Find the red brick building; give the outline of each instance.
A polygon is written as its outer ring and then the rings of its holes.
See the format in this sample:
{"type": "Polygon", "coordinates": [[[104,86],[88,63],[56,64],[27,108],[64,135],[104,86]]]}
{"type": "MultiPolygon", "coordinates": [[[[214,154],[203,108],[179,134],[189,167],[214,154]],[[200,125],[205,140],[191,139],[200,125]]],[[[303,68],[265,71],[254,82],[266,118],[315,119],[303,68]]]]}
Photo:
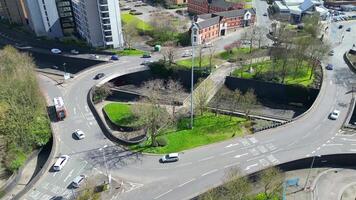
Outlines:
{"type": "Polygon", "coordinates": [[[207,42],[218,37],[223,36],[231,32],[233,32],[240,28],[252,25],[255,23],[255,14],[256,14],[254,9],[243,9],[239,10],[235,10],[223,12],[219,12],[210,14],[198,15],[198,18],[195,24],[198,28],[197,43],[202,44],[207,42]]]}
{"type": "Polygon", "coordinates": [[[198,14],[202,14],[219,12],[228,11],[230,10],[243,9],[244,5],[243,3],[237,3],[227,2],[224,0],[188,0],[188,11],[189,13],[198,14]]]}

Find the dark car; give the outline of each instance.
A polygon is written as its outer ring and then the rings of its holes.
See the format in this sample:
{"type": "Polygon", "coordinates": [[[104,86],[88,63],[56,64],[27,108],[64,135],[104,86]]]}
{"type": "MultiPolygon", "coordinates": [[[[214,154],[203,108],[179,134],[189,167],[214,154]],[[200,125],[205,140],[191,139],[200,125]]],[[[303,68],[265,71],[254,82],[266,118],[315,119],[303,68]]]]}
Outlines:
{"type": "Polygon", "coordinates": [[[103,73],[98,73],[94,78],[97,80],[105,76],[105,74],[103,73]]]}
{"type": "Polygon", "coordinates": [[[351,30],[350,26],[349,28],[346,29],[347,32],[350,32],[351,30]]]}
{"type": "Polygon", "coordinates": [[[333,65],[331,64],[327,64],[326,69],[329,70],[333,70],[333,65]]]}
{"type": "Polygon", "coordinates": [[[142,57],[145,58],[151,58],[151,54],[149,52],[145,52],[142,57]]]}
{"type": "Polygon", "coordinates": [[[112,55],[111,58],[111,60],[119,60],[119,56],[117,55],[112,55]]]}
{"type": "Polygon", "coordinates": [[[343,28],[343,25],[339,25],[338,28],[341,29],[343,28]]]}
{"type": "Polygon", "coordinates": [[[267,16],[267,13],[264,13],[263,16],[267,16]]]}

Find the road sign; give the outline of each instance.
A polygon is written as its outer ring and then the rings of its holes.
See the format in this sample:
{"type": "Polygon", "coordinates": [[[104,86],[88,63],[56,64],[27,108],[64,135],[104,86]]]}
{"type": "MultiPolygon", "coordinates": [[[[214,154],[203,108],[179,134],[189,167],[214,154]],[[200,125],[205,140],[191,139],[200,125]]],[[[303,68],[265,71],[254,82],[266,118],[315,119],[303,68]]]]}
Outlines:
{"type": "Polygon", "coordinates": [[[66,80],[70,79],[70,73],[64,73],[64,80],[66,80]]]}

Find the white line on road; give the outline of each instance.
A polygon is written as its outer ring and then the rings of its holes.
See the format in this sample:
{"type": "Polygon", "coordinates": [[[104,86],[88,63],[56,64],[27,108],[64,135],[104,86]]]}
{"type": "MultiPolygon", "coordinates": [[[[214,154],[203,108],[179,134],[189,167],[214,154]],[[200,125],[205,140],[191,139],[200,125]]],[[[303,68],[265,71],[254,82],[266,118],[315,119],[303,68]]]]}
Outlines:
{"type": "Polygon", "coordinates": [[[248,153],[243,153],[245,154],[242,154],[234,156],[235,158],[239,158],[243,156],[248,155],[248,153]]]}
{"type": "Polygon", "coordinates": [[[316,130],[320,128],[321,126],[321,124],[317,125],[313,130],[316,130]]]}
{"type": "Polygon", "coordinates": [[[234,151],[236,150],[233,150],[219,154],[222,156],[236,152],[234,151]]]}
{"type": "Polygon", "coordinates": [[[69,177],[71,177],[72,174],[74,170],[73,168],[69,173],[68,175],[64,180],[65,183],[69,177]]]}
{"type": "Polygon", "coordinates": [[[258,159],[264,157],[264,155],[260,155],[262,156],[258,156],[253,158],[248,159],[247,162],[251,162],[250,161],[258,159]]]}
{"type": "Polygon", "coordinates": [[[313,154],[317,151],[312,151],[311,154],[313,154]]]}
{"type": "Polygon", "coordinates": [[[158,199],[163,196],[167,194],[172,191],[174,190],[171,189],[167,191],[168,192],[163,193],[160,195],[154,198],[154,199],[158,199]]]}
{"type": "Polygon", "coordinates": [[[233,143],[235,144],[230,144],[224,147],[227,148],[228,148],[239,145],[239,143],[233,143]]]}
{"type": "Polygon", "coordinates": [[[330,80],[330,85],[332,85],[332,80],[330,80]]]}
{"type": "Polygon", "coordinates": [[[53,175],[54,178],[58,172],[54,172],[53,175]]]}
{"type": "Polygon", "coordinates": [[[74,107],[73,112],[75,116],[76,114],[76,107],[74,107]]]}
{"type": "Polygon", "coordinates": [[[330,143],[332,141],[329,140],[325,143],[330,143]]]}
{"type": "Polygon", "coordinates": [[[320,147],[319,147],[315,150],[320,150],[322,148],[320,147]]]}
{"type": "Polygon", "coordinates": [[[355,152],[356,152],[356,149],[350,149],[350,151],[355,152]]]}
{"type": "Polygon", "coordinates": [[[228,168],[241,164],[238,162],[236,163],[235,163],[227,165],[224,166],[225,169],[228,168]]]}
{"type": "Polygon", "coordinates": [[[195,180],[195,178],[192,179],[183,183],[177,186],[180,187],[181,187],[195,180]]]}
{"type": "Polygon", "coordinates": [[[209,156],[211,157],[208,157],[197,161],[200,162],[205,161],[211,159],[215,157],[213,156],[209,156]]]}
{"type": "Polygon", "coordinates": [[[356,139],[342,138],[341,137],[342,140],[347,141],[351,141],[356,142],[356,139]]]}
{"type": "Polygon", "coordinates": [[[201,175],[201,176],[205,176],[213,173],[218,171],[218,169],[214,169],[214,170],[209,171],[201,175]]]}
{"type": "Polygon", "coordinates": [[[335,137],[330,138],[333,140],[335,137]]]}
{"type": "Polygon", "coordinates": [[[343,146],[345,144],[326,144],[326,146],[343,146]]]}
{"type": "Polygon", "coordinates": [[[250,170],[252,167],[257,167],[259,165],[256,163],[251,165],[250,165],[245,168],[246,171],[250,170]]]}

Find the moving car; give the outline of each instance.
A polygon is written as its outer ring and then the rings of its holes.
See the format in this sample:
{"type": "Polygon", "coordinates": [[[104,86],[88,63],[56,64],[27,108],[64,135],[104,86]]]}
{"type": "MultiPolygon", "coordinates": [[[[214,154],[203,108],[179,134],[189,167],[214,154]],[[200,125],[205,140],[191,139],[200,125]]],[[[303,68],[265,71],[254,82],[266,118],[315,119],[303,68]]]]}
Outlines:
{"type": "Polygon", "coordinates": [[[69,158],[69,156],[67,155],[61,155],[57,160],[54,165],[53,168],[55,171],[60,171],[64,166],[67,162],[69,158]]]}
{"type": "Polygon", "coordinates": [[[54,54],[61,54],[61,50],[56,48],[52,48],[54,49],[51,49],[51,52],[54,54]]]}
{"type": "Polygon", "coordinates": [[[103,73],[98,73],[94,78],[95,80],[96,78],[96,80],[101,78],[105,76],[105,74],[103,73]]]}
{"type": "Polygon", "coordinates": [[[74,134],[75,134],[76,137],[80,140],[85,138],[85,135],[83,131],[78,129],[77,129],[74,134]]]}
{"type": "Polygon", "coordinates": [[[267,16],[267,13],[264,13],[263,16],[267,16]]]}
{"type": "Polygon", "coordinates": [[[203,48],[213,47],[213,44],[209,42],[203,44],[203,48]]]}
{"type": "Polygon", "coordinates": [[[77,177],[73,179],[72,184],[73,187],[75,188],[79,188],[82,183],[83,183],[86,178],[86,176],[84,175],[81,175],[77,176],[77,177]]]}
{"type": "Polygon", "coordinates": [[[151,54],[149,52],[145,52],[142,57],[145,58],[151,58],[151,54]]]}
{"type": "Polygon", "coordinates": [[[329,70],[333,70],[333,65],[331,64],[327,64],[326,69],[329,70]]]}
{"type": "Polygon", "coordinates": [[[352,31],[351,30],[351,27],[350,27],[345,30],[348,32],[352,31]]]}
{"type": "Polygon", "coordinates": [[[119,60],[119,56],[117,55],[112,55],[111,58],[111,60],[116,60],[114,61],[119,60]]]}
{"type": "Polygon", "coordinates": [[[74,49],[73,48],[70,52],[70,53],[75,55],[79,54],[79,51],[78,51],[74,49]]]}
{"type": "Polygon", "coordinates": [[[338,28],[338,29],[342,29],[343,27],[343,25],[339,25],[338,28]]]}
{"type": "Polygon", "coordinates": [[[99,56],[94,54],[92,54],[89,56],[93,59],[99,59],[99,56]]]}
{"type": "Polygon", "coordinates": [[[182,57],[188,57],[192,56],[192,51],[188,50],[187,50],[183,52],[182,57]]]}
{"type": "Polygon", "coordinates": [[[175,162],[179,160],[179,154],[177,153],[171,153],[169,154],[168,154],[164,156],[161,158],[161,162],[165,163],[166,162],[175,162]]]}
{"type": "Polygon", "coordinates": [[[146,59],[140,64],[145,65],[150,65],[148,64],[153,63],[153,61],[148,59],[146,59]]]}
{"type": "Polygon", "coordinates": [[[335,109],[332,113],[331,111],[329,118],[333,120],[339,119],[338,118],[340,114],[340,111],[335,109]]]}

